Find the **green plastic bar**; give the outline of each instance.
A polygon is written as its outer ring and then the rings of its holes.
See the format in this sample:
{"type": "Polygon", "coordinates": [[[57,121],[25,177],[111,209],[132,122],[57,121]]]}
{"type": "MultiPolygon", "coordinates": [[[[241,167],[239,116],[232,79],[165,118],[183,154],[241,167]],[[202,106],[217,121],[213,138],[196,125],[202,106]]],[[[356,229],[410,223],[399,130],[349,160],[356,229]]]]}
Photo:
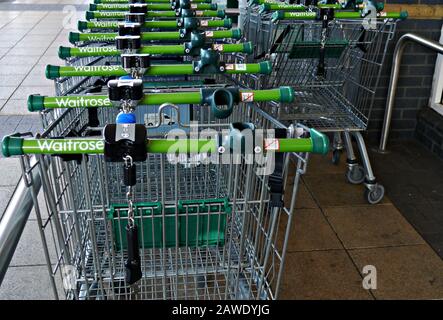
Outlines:
{"type": "Polygon", "coordinates": [[[280,20],[316,20],[318,15],[314,12],[293,12],[279,11],[275,11],[272,15],[272,19],[273,21],[280,20]]]}
{"type": "MultiPolygon", "coordinates": [[[[86,11],[85,18],[86,16],[86,20],[97,19],[104,19],[121,20],[125,19],[126,12],[116,11],[86,11]]],[[[148,11],[146,15],[147,18],[177,18],[175,11],[148,11]]],[[[225,10],[204,10],[202,11],[195,11],[197,17],[212,17],[225,18],[225,10]]]]}
{"type": "MultiPolygon", "coordinates": [[[[104,142],[102,139],[86,138],[44,139],[24,138],[13,136],[5,136],[2,141],[2,152],[5,157],[17,155],[32,154],[102,154],[104,151],[104,142]]],[[[146,143],[146,151],[149,153],[159,153],[163,154],[172,153],[181,153],[218,152],[219,138],[213,139],[179,139],[175,140],[163,139],[148,139],[146,143]]],[[[285,152],[311,152],[325,154],[329,148],[329,142],[326,136],[312,129],[310,129],[311,137],[307,138],[292,139],[288,138],[282,139],[275,139],[265,141],[264,151],[285,152]]],[[[221,137],[222,142],[224,137],[221,137]]]]}
{"type": "Polygon", "coordinates": [[[280,3],[263,3],[260,7],[260,12],[266,12],[279,10],[284,11],[305,11],[306,7],[303,5],[290,4],[280,3]]]}
{"type": "MultiPolygon", "coordinates": [[[[104,46],[98,47],[67,47],[59,46],[58,55],[61,59],[65,59],[69,57],[90,57],[113,56],[118,56],[122,53],[114,47],[108,47],[104,46]]],[[[162,45],[142,46],[138,53],[158,55],[162,54],[177,55],[186,55],[186,47],[183,43],[178,45],[162,45]]],[[[253,48],[251,41],[246,43],[230,44],[213,44],[211,48],[222,53],[243,53],[252,54],[253,48]]]]}
{"type": "MultiPolygon", "coordinates": [[[[50,108],[66,108],[73,107],[77,108],[88,107],[113,107],[107,96],[77,96],[55,97],[31,96],[28,100],[28,109],[31,111],[38,111],[50,108]]],[[[142,105],[159,105],[167,102],[177,104],[201,104],[203,101],[203,96],[201,92],[182,92],[178,93],[153,93],[145,95],[139,104],[142,105]]],[[[278,89],[258,90],[240,90],[240,100],[251,102],[275,101],[286,102],[292,102],[294,98],[293,90],[288,87],[282,87],[278,89]]]]}
{"type": "MultiPolygon", "coordinates": [[[[122,21],[103,21],[78,21],[78,30],[82,31],[90,29],[118,29],[118,25],[122,21]]],[[[152,29],[150,28],[169,29],[177,29],[181,28],[177,20],[167,20],[163,21],[145,21],[142,28],[152,29]]],[[[201,20],[198,29],[223,27],[224,28],[232,28],[232,19],[224,19],[222,20],[201,20]]]]}
{"type": "MultiPolygon", "coordinates": [[[[69,32],[69,41],[74,44],[80,41],[96,42],[107,41],[113,41],[118,35],[118,33],[85,33],[69,32]]],[[[160,32],[141,32],[141,41],[160,40],[181,40],[185,41],[190,38],[185,37],[181,37],[181,33],[178,31],[164,31],[160,32]]],[[[229,30],[225,30],[205,31],[204,34],[206,38],[219,39],[223,39],[227,38],[234,39],[241,39],[241,29],[231,29],[229,30]]]]}
{"type": "MultiPolygon", "coordinates": [[[[314,12],[293,12],[279,11],[275,11],[272,15],[272,21],[281,20],[317,20],[317,14],[314,12]]],[[[406,11],[398,12],[386,12],[382,11],[377,13],[377,18],[384,19],[388,18],[395,19],[399,19],[403,20],[407,18],[408,14],[406,11]]],[[[333,13],[335,19],[365,19],[359,12],[343,11],[337,11],[333,13]]]]}
{"type": "MultiPolygon", "coordinates": [[[[69,108],[111,107],[113,106],[107,95],[64,96],[50,96],[30,95],[28,98],[28,109],[30,112],[41,111],[46,109],[69,108]]],[[[204,94],[200,91],[194,91],[190,92],[181,92],[153,93],[145,94],[139,105],[160,105],[164,103],[183,104],[202,104],[204,100],[204,94]]],[[[294,90],[290,87],[279,87],[281,88],[262,90],[239,90],[239,101],[246,102],[258,102],[271,101],[284,102],[288,103],[294,101],[294,90]]]]}
{"type": "MultiPolygon", "coordinates": [[[[131,5],[127,4],[90,4],[89,11],[129,11],[131,5]]],[[[171,4],[166,3],[162,4],[147,4],[146,6],[148,11],[165,11],[174,10],[174,8],[171,4]]],[[[200,3],[195,4],[191,4],[191,9],[198,10],[217,10],[217,4],[200,3]]]]}
{"type": "MultiPolygon", "coordinates": [[[[127,3],[130,1],[126,0],[94,0],[95,5],[96,4],[105,3],[127,3]]],[[[146,3],[169,3],[172,1],[168,0],[147,0],[143,2],[146,3]]],[[[191,3],[210,3],[213,1],[211,0],[192,0],[191,3]]]]}
{"type": "MultiPolygon", "coordinates": [[[[273,6],[276,5],[287,5],[287,4],[274,0],[251,0],[250,3],[258,5],[265,5],[269,4],[273,6]]],[[[338,4],[319,4],[314,7],[321,8],[341,9],[343,9],[342,5],[338,4]]],[[[303,5],[294,5],[296,6],[304,8],[302,9],[297,9],[299,8],[294,9],[294,11],[298,11],[307,10],[308,7],[303,5]]],[[[273,10],[282,10],[280,9],[270,9],[273,10]]]]}
{"type": "MultiPolygon", "coordinates": [[[[116,65],[102,66],[57,66],[47,65],[45,72],[47,79],[55,79],[60,77],[83,76],[122,76],[127,75],[126,71],[121,67],[116,65]]],[[[194,68],[192,64],[174,64],[170,65],[164,64],[166,65],[152,65],[144,75],[160,76],[158,75],[188,75],[195,74],[194,68]]],[[[227,74],[237,74],[254,73],[269,74],[271,71],[271,65],[269,61],[264,61],[264,62],[249,64],[226,64],[225,66],[227,74]]]]}

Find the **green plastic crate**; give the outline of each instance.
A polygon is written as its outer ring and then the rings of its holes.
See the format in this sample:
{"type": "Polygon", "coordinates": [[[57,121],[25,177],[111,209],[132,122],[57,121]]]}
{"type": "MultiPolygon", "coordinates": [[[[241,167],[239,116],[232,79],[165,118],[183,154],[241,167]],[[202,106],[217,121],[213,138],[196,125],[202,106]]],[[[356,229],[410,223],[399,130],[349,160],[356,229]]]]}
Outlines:
{"type": "MultiPolygon", "coordinates": [[[[134,218],[135,222],[139,228],[139,241],[140,247],[149,248],[167,248],[176,247],[176,239],[178,239],[178,246],[183,247],[222,246],[225,241],[225,230],[227,214],[231,214],[231,207],[227,198],[222,199],[192,200],[178,201],[177,212],[178,217],[175,216],[175,208],[164,208],[165,216],[163,220],[162,213],[162,205],[160,202],[138,203],[134,204],[134,218]],[[165,225],[165,236],[163,240],[163,222],[165,225]],[[176,237],[176,229],[178,234],[176,237]]],[[[127,205],[119,204],[111,205],[108,217],[112,222],[112,227],[116,250],[127,249],[126,233],[125,230],[128,222],[127,217],[127,205]]]]}

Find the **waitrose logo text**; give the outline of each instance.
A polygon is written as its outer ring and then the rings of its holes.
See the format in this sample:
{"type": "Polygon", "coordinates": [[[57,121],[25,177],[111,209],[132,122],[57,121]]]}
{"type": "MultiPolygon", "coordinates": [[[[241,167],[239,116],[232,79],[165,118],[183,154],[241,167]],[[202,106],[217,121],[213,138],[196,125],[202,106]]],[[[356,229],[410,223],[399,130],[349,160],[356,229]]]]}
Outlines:
{"type": "Polygon", "coordinates": [[[37,146],[42,153],[51,152],[49,153],[58,152],[70,152],[74,153],[76,152],[91,153],[103,151],[104,147],[104,141],[100,140],[77,140],[79,141],[71,140],[37,140],[37,146]]]}

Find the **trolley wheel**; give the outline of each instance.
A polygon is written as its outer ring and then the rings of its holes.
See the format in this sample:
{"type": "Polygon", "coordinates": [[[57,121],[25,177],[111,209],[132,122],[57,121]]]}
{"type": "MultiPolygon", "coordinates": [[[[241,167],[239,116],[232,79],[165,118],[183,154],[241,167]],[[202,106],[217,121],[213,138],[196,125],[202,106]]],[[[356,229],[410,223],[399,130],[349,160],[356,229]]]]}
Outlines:
{"type": "Polygon", "coordinates": [[[333,151],[332,158],[332,162],[334,165],[338,165],[340,161],[341,154],[341,150],[339,149],[334,149],[333,151]]]}
{"type": "Polygon", "coordinates": [[[346,173],[346,177],[349,183],[354,184],[360,184],[364,182],[365,178],[365,171],[362,165],[357,165],[349,168],[346,173]]]}
{"type": "Polygon", "coordinates": [[[370,188],[366,189],[364,194],[367,201],[371,204],[376,204],[380,202],[383,198],[385,193],[385,190],[383,186],[377,183],[377,184],[370,186],[370,188]]]}

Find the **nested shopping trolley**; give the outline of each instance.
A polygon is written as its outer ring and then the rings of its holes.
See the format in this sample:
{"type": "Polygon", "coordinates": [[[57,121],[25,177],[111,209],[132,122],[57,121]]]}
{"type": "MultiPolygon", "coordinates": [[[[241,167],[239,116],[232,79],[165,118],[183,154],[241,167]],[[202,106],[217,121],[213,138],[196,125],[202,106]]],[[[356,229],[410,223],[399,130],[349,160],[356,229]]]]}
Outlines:
{"type": "MultiPolygon", "coordinates": [[[[197,129],[184,114],[180,119],[182,139],[167,139],[162,132],[147,130],[147,135],[139,135],[140,126],[136,126],[136,145],[142,141],[144,152],[135,151],[130,159],[122,150],[128,145],[118,143],[104,134],[105,138],[87,136],[73,137],[70,133],[87,121],[86,109],[67,109],[41,136],[30,138],[17,135],[5,137],[2,147],[4,156],[22,155],[23,174],[33,192],[35,210],[42,235],[48,267],[57,297],[80,299],[273,299],[278,297],[300,176],[305,173],[309,152],[325,153],[328,149],[328,139],[322,134],[298,125],[284,126],[251,103],[244,103],[237,106],[229,118],[215,121],[203,115],[209,108],[195,108],[192,119],[200,121],[197,129]],[[41,181],[47,215],[46,219],[35,193],[36,180],[41,181]],[[293,184],[288,183],[290,157],[295,163],[293,184]],[[62,120],[74,111],[77,115],[77,121],[66,123],[62,120]],[[270,163],[277,164],[268,172],[262,170],[270,163]],[[133,182],[131,188],[126,187],[129,178],[133,182]],[[136,158],[143,153],[147,159],[136,158]],[[259,134],[259,128],[268,130],[259,134]],[[134,227],[138,236],[134,237],[134,227]]],[[[115,108],[103,108],[111,120],[115,117],[115,108]]],[[[166,104],[161,107],[177,110],[183,107],[166,104]]],[[[163,127],[159,116],[157,131],[163,127]]]]}
{"type": "Polygon", "coordinates": [[[384,188],[375,179],[361,132],[366,129],[371,115],[371,111],[387,47],[394,34],[397,20],[406,18],[407,13],[383,12],[375,12],[363,18],[361,12],[342,11],[331,9],[319,9],[305,12],[274,11],[270,20],[261,20],[256,45],[257,59],[271,59],[273,68],[271,75],[253,79],[247,84],[260,88],[284,85],[293,87],[296,92],[295,103],[276,108],[266,110],[282,121],[291,121],[296,120],[321,131],[334,133],[333,160],[337,164],[343,146],[342,137],[347,151],[348,170],[346,176],[349,182],[355,184],[365,183],[366,189],[365,196],[370,203],[378,203],[384,197],[384,188]],[[363,165],[358,164],[351,142],[351,136],[355,137],[363,165]]]}

